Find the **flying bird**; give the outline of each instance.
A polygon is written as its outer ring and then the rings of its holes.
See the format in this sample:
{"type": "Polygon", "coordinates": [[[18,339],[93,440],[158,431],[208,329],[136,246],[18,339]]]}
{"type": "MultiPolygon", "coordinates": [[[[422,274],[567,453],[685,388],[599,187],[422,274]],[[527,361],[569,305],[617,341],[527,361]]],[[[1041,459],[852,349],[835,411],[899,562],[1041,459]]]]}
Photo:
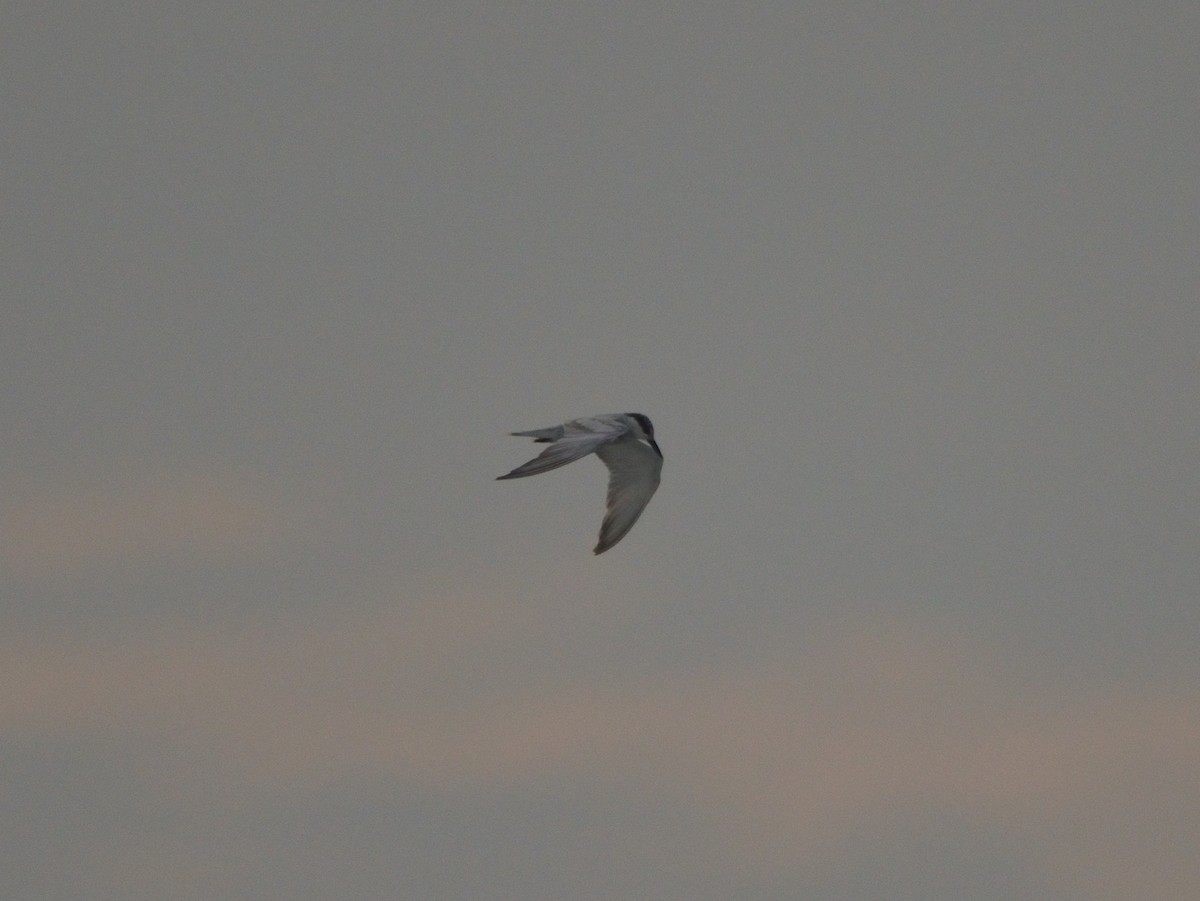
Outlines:
{"type": "Polygon", "coordinates": [[[649,418],[642,413],[619,413],[580,418],[552,427],[510,433],[515,436],[532,438],[537,442],[551,445],[538,456],[497,479],[502,480],[536,475],[561,467],[594,452],[606,466],[610,472],[605,515],[594,554],[601,554],[620,541],[635,523],[659,486],[663,457],[654,437],[654,428],[649,418]]]}

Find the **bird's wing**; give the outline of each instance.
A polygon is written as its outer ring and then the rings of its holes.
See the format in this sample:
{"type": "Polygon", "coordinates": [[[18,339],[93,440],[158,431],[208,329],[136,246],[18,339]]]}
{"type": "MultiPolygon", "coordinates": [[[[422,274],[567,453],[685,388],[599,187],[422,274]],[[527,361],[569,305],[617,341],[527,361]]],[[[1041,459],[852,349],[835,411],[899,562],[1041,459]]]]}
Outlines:
{"type": "Polygon", "coordinates": [[[602,553],[619,542],[635,523],[659,486],[663,459],[642,441],[622,441],[603,444],[595,451],[610,471],[605,517],[600,532],[599,541],[594,550],[595,555],[602,553]]]}
{"type": "Polygon", "coordinates": [[[611,439],[611,433],[581,433],[568,435],[554,442],[537,457],[523,464],[505,475],[498,477],[499,480],[518,478],[540,474],[563,466],[595,451],[598,447],[611,439]]]}
{"type": "Polygon", "coordinates": [[[590,433],[604,436],[610,440],[614,440],[629,432],[630,428],[627,418],[622,414],[606,414],[575,419],[564,423],[562,427],[568,435],[583,433],[590,433]]]}

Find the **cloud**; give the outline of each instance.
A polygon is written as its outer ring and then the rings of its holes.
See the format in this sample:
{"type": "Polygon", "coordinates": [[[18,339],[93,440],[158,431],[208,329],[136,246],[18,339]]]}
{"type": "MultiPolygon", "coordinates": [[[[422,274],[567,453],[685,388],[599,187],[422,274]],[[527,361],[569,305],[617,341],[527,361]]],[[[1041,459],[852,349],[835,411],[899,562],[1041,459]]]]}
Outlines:
{"type": "Polygon", "coordinates": [[[22,491],[11,485],[0,511],[0,560],[11,573],[28,578],[78,573],[117,562],[185,562],[254,552],[282,536],[295,514],[282,503],[279,493],[262,479],[205,471],[186,470],[111,477],[85,485],[66,478],[63,485],[22,491]]]}
{"type": "Polygon", "coordinates": [[[6,641],[1,653],[0,729],[11,735],[119,738],[133,755],[154,748],[159,792],[296,793],[352,779],[385,779],[420,791],[498,792],[575,782],[617,792],[647,788],[701,811],[731,867],[758,872],[827,865],[846,852],[859,832],[881,822],[918,824],[931,816],[951,817],[1011,836],[1049,880],[1092,897],[1129,897],[1142,879],[1200,887],[1194,856],[1200,795],[1200,693],[1175,687],[1077,691],[1053,685],[1032,688],[995,653],[956,636],[889,624],[851,624],[828,633],[798,660],[775,651],[754,664],[583,679],[573,675],[569,660],[530,679],[528,666],[504,667],[553,635],[538,603],[445,595],[354,620],[315,619],[289,630],[228,633],[198,630],[103,641],[6,641]]]}

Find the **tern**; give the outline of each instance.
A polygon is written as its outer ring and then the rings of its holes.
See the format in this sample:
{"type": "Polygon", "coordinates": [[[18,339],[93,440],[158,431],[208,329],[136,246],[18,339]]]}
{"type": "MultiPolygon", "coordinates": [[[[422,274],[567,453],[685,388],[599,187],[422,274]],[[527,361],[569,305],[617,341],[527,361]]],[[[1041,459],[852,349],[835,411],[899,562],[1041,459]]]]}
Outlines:
{"type": "Polygon", "coordinates": [[[526,477],[550,471],[593,453],[606,465],[610,473],[605,514],[594,554],[601,554],[619,542],[636,522],[659,486],[663,457],[654,437],[654,428],[649,418],[642,413],[618,413],[579,418],[551,427],[510,433],[515,436],[533,438],[535,442],[551,444],[538,456],[497,479],[502,480],[526,477]]]}

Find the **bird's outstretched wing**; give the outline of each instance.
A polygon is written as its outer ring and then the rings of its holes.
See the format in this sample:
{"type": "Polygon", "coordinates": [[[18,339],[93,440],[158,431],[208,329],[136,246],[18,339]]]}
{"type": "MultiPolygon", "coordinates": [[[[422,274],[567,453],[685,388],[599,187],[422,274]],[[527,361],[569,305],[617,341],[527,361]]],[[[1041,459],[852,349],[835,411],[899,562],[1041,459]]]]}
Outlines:
{"type": "Polygon", "coordinates": [[[621,441],[601,444],[595,451],[610,471],[605,517],[594,553],[599,555],[619,542],[635,523],[659,486],[663,459],[648,446],[640,441],[621,441]]]}
{"type": "Polygon", "coordinates": [[[596,451],[598,447],[612,439],[611,433],[583,433],[581,434],[569,434],[551,444],[537,457],[521,465],[505,475],[498,477],[499,480],[518,478],[540,474],[558,468],[596,451]]]}

